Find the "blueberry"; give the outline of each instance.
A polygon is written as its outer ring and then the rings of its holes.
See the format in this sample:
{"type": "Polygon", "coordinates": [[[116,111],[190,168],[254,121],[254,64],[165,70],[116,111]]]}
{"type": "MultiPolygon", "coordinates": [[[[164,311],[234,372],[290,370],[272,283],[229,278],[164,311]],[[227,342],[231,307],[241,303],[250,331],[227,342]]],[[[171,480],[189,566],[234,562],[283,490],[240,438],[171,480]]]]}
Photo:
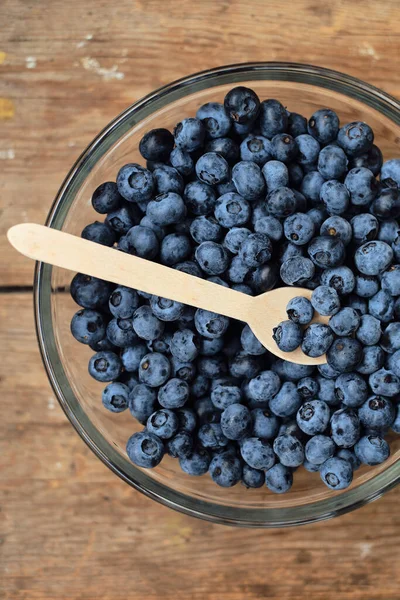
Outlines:
{"type": "Polygon", "coordinates": [[[343,459],[348,461],[351,465],[354,472],[356,470],[360,467],[361,463],[355,454],[353,450],[350,450],[346,448],[342,448],[337,452],[336,456],[343,459]]]}
{"type": "Polygon", "coordinates": [[[259,294],[268,291],[272,289],[276,283],[278,279],[278,271],[277,266],[273,263],[268,263],[259,267],[252,272],[251,272],[249,277],[248,282],[252,289],[255,294],[259,294]]]}
{"type": "Polygon", "coordinates": [[[290,320],[281,322],[277,327],[273,328],[273,338],[277,345],[279,349],[285,352],[290,352],[298,348],[302,341],[303,334],[300,325],[290,320]]]}
{"type": "Polygon", "coordinates": [[[334,289],[341,295],[347,295],[351,293],[354,289],[355,285],[355,277],[353,273],[349,267],[345,266],[341,266],[339,267],[325,269],[321,275],[321,284],[330,286],[334,289]]]}
{"type": "Polygon", "coordinates": [[[249,203],[241,195],[234,192],[229,192],[219,197],[215,207],[214,215],[216,219],[221,226],[226,228],[239,227],[246,224],[250,220],[251,211],[249,203]]]}
{"type": "Polygon", "coordinates": [[[265,234],[273,241],[277,242],[282,238],[283,234],[283,228],[281,222],[276,217],[270,216],[266,216],[257,220],[254,224],[254,228],[255,232],[265,234]]]}
{"type": "Polygon", "coordinates": [[[324,206],[320,204],[319,205],[309,210],[307,213],[310,216],[314,223],[315,227],[316,230],[321,227],[322,223],[325,221],[328,216],[328,214],[324,206]]]}
{"type": "Polygon", "coordinates": [[[310,243],[308,249],[308,254],[315,265],[322,268],[330,268],[340,266],[345,258],[345,248],[341,239],[337,237],[327,236],[320,236],[314,238],[310,243]]]}
{"type": "Polygon", "coordinates": [[[193,450],[193,438],[188,432],[184,431],[178,431],[173,437],[166,441],[165,447],[168,454],[174,458],[183,458],[187,457],[191,455],[193,450]]]}
{"type": "Polygon", "coordinates": [[[318,391],[317,398],[325,402],[330,406],[335,406],[341,403],[338,400],[335,395],[335,379],[327,379],[318,374],[317,381],[319,389],[318,391]]]}
{"type": "Polygon", "coordinates": [[[371,374],[369,378],[369,385],[371,389],[374,394],[383,395],[388,397],[392,397],[397,396],[400,392],[400,378],[396,374],[389,370],[382,368],[371,374]]]}
{"type": "Polygon", "coordinates": [[[92,205],[95,211],[101,214],[105,214],[117,210],[122,202],[122,198],[118,191],[116,183],[112,182],[105,182],[97,187],[93,193],[92,198],[92,205]]]}
{"type": "Polygon", "coordinates": [[[357,156],[352,158],[350,164],[350,168],[368,168],[376,177],[380,173],[383,161],[382,152],[377,146],[373,144],[370,149],[366,152],[357,156]]]}
{"type": "Polygon", "coordinates": [[[297,137],[299,135],[307,133],[307,119],[300,114],[293,112],[288,113],[288,123],[287,130],[293,137],[297,137]]]}
{"type": "Polygon", "coordinates": [[[309,377],[304,377],[298,381],[297,385],[297,389],[299,394],[301,398],[305,400],[309,400],[315,398],[318,394],[320,386],[318,382],[315,378],[309,377]]]}
{"type": "Polygon", "coordinates": [[[178,430],[179,422],[176,414],[172,410],[166,409],[161,409],[154,412],[147,420],[147,430],[151,433],[156,435],[162,439],[169,439],[175,435],[178,430]]]}
{"type": "Polygon", "coordinates": [[[105,351],[109,351],[118,352],[118,350],[108,339],[105,334],[103,338],[97,341],[89,343],[89,347],[94,351],[96,352],[105,351]]]}
{"type": "Polygon", "coordinates": [[[227,317],[208,311],[202,309],[198,309],[195,314],[195,327],[199,334],[210,339],[218,338],[224,335],[229,325],[229,320],[227,317]]]}
{"type": "Polygon", "coordinates": [[[360,439],[360,422],[356,411],[349,408],[345,408],[337,411],[331,416],[331,436],[337,446],[345,448],[350,448],[360,439]]]}
{"type": "Polygon", "coordinates": [[[317,139],[319,143],[326,144],[335,140],[339,130],[339,119],[337,115],[333,110],[327,109],[318,109],[311,117],[308,122],[308,133],[317,139]]]}
{"type": "Polygon", "coordinates": [[[234,440],[238,440],[246,436],[249,432],[251,428],[251,414],[247,407],[240,404],[230,404],[223,412],[221,416],[221,426],[223,434],[229,439],[234,440]]]}
{"type": "Polygon", "coordinates": [[[325,179],[334,180],[340,179],[347,171],[348,160],[346,154],[340,147],[333,145],[328,145],[323,148],[319,154],[318,159],[318,171],[325,179]]]}
{"type": "Polygon", "coordinates": [[[127,409],[128,405],[129,388],[125,385],[119,382],[115,382],[110,384],[103,390],[102,397],[102,402],[104,407],[110,411],[116,413],[122,412],[127,409]]]}
{"type": "Polygon", "coordinates": [[[386,327],[384,331],[381,339],[380,344],[384,351],[389,354],[393,354],[400,349],[400,322],[393,322],[386,327]]]}
{"type": "Polygon", "coordinates": [[[225,110],[229,116],[235,123],[244,124],[253,122],[257,116],[260,106],[260,102],[256,93],[252,90],[243,86],[238,86],[229,91],[224,100],[224,106],[225,110]]]}
{"type": "Polygon", "coordinates": [[[196,428],[196,416],[193,410],[188,408],[177,409],[176,414],[178,418],[179,426],[179,431],[185,431],[191,434],[196,428]]]}
{"type": "Polygon", "coordinates": [[[330,318],[329,323],[330,327],[336,335],[341,336],[349,336],[356,332],[360,323],[360,317],[357,311],[350,307],[346,307],[341,309],[338,313],[330,318]]]}
{"type": "Polygon", "coordinates": [[[190,153],[182,149],[177,146],[171,151],[169,159],[172,166],[184,177],[188,177],[193,173],[194,169],[194,163],[190,153]]]}
{"type": "Polygon", "coordinates": [[[139,305],[139,298],[136,291],[123,286],[119,286],[114,291],[109,298],[109,308],[112,315],[117,318],[126,319],[131,318],[139,305]]]}
{"type": "Polygon", "coordinates": [[[190,388],[190,395],[196,398],[200,398],[204,396],[209,393],[210,387],[210,381],[205,377],[201,375],[197,375],[191,383],[190,388]]]}
{"type": "Polygon", "coordinates": [[[233,227],[227,232],[223,242],[223,245],[233,254],[238,254],[242,243],[248,236],[251,232],[250,230],[244,227],[233,227]]]}
{"type": "MultiPolygon", "coordinates": [[[[158,240],[158,241],[162,241],[166,234],[166,232],[165,228],[163,228],[153,223],[149,217],[145,215],[142,219],[141,219],[139,224],[144,227],[146,227],[152,230],[155,234],[158,240]]],[[[129,243],[125,251],[129,252],[129,243]]],[[[119,241],[119,245],[123,238],[121,237],[119,241]]],[[[120,250],[119,246],[118,247],[120,250]]]]}
{"type": "Polygon", "coordinates": [[[83,230],[81,234],[81,238],[109,247],[113,246],[116,240],[116,236],[114,230],[106,223],[102,223],[97,221],[86,226],[83,230]]]}
{"type": "Polygon", "coordinates": [[[335,453],[336,446],[335,443],[331,437],[324,435],[318,434],[309,439],[305,447],[305,456],[308,461],[316,465],[320,465],[333,456],[335,453]]]}
{"type": "Polygon", "coordinates": [[[326,364],[318,365],[317,369],[320,374],[324,379],[329,380],[336,379],[341,373],[335,369],[330,365],[328,363],[324,363],[326,364]]]}
{"type": "Polygon", "coordinates": [[[354,448],[355,453],[358,459],[364,464],[371,466],[380,464],[387,460],[390,454],[390,448],[386,440],[376,435],[366,435],[358,441],[354,448]]]}
{"type": "Polygon", "coordinates": [[[227,272],[227,276],[228,280],[232,283],[243,283],[247,276],[249,275],[250,269],[244,262],[240,256],[234,256],[231,261],[230,265],[227,272]]]}
{"type": "Polygon", "coordinates": [[[219,242],[222,236],[222,229],[221,225],[217,222],[215,218],[210,216],[204,216],[204,215],[194,219],[190,226],[190,233],[193,239],[199,244],[208,241],[219,242]]]}
{"type": "Polygon", "coordinates": [[[350,170],[345,179],[345,185],[349,192],[351,203],[356,206],[365,206],[370,204],[375,198],[377,190],[377,183],[373,174],[369,169],[363,168],[356,168],[350,170]]]}
{"type": "Polygon", "coordinates": [[[293,435],[287,434],[277,436],[273,443],[273,449],[281,464],[286,467],[296,467],[301,465],[305,459],[304,447],[301,441],[293,435]]]}
{"type": "Polygon", "coordinates": [[[253,333],[251,329],[247,324],[242,331],[240,340],[244,351],[248,354],[257,356],[263,354],[267,351],[261,343],[253,333]]]}
{"type": "Polygon", "coordinates": [[[361,315],[365,315],[368,311],[368,304],[367,300],[354,294],[349,296],[347,302],[348,306],[353,308],[361,315]]]}
{"type": "Polygon", "coordinates": [[[195,253],[196,259],[202,270],[209,275],[217,275],[223,273],[228,268],[229,258],[226,250],[222,245],[211,241],[207,241],[200,244],[196,249],[195,253]]]}
{"type": "Polygon", "coordinates": [[[291,470],[287,467],[280,463],[277,463],[265,473],[265,482],[268,489],[274,493],[280,494],[289,491],[292,486],[293,482],[293,475],[291,470]]]}
{"type": "Polygon", "coordinates": [[[175,224],[181,221],[186,216],[186,208],[182,199],[181,196],[173,192],[169,192],[167,193],[158,195],[147,204],[146,214],[155,224],[162,227],[175,224]]]}
{"type": "Polygon", "coordinates": [[[129,394],[129,400],[128,402],[129,410],[133,417],[137,419],[140,423],[145,424],[150,415],[155,411],[156,401],[156,394],[154,390],[143,384],[136,384],[129,394]]]}
{"type": "Polygon", "coordinates": [[[388,178],[393,179],[397,184],[400,188],[400,159],[391,159],[386,161],[385,161],[382,167],[381,172],[381,180],[388,178]]]}
{"type": "Polygon", "coordinates": [[[294,415],[300,407],[302,400],[297,389],[297,386],[292,382],[284,382],[279,390],[269,402],[269,408],[277,417],[288,417],[294,415]]]}
{"type": "Polygon", "coordinates": [[[175,127],[174,133],[175,143],[177,147],[189,152],[193,152],[202,147],[205,139],[206,130],[202,121],[197,118],[185,118],[175,127]]]}
{"type": "Polygon", "coordinates": [[[239,252],[239,257],[247,267],[257,267],[269,261],[272,255],[272,243],[267,235],[259,233],[252,233],[246,237],[246,238],[241,245],[239,252]]]}
{"type": "Polygon", "coordinates": [[[164,454],[164,446],[159,437],[146,430],[133,434],[129,439],[127,443],[126,449],[128,456],[133,463],[140,467],[149,468],[155,468],[161,461],[164,454]]]}
{"type": "Polygon", "coordinates": [[[154,352],[148,354],[143,357],[139,365],[138,374],[140,382],[152,387],[158,387],[164,384],[169,378],[171,371],[171,365],[167,357],[160,353],[154,352]]]}
{"type": "Polygon", "coordinates": [[[219,423],[221,419],[221,411],[216,409],[212,403],[209,397],[198,398],[194,404],[194,408],[197,415],[197,419],[200,424],[209,423],[219,423]]]}
{"type": "Polygon", "coordinates": [[[117,379],[121,372],[122,366],[120,358],[114,352],[108,351],[102,351],[95,354],[90,358],[88,367],[89,373],[95,380],[102,382],[108,382],[117,379]]]}
{"type": "Polygon", "coordinates": [[[259,122],[260,130],[262,135],[270,139],[275,135],[279,133],[283,133],[287,130],[288,124],[288,115],[285,108],[278,100],[272,99],[268,99],[260,103],[259,122]]]}
{"type": "Polygon", "coordinates": [[[124,348],[121,354],[121,360],[125,371],[130,372],[136,372],[139,366],[141,360],[147,353],[147,348],[145,344],[139,343],[135,343],[135,345],[124,348]]]}
{"type": "Polygon", "coordinates": [[[380,286],[379,281],[376,277],[369,275],[361,275],[356,275],[356,280],[355,293],[359,296],[363,298],[369,298],[375,295],[379,290],[380,286]]]}
{"type": "Polygon", "coordinates": [[[161,243],[160,256],[161,263],[169,266],[173,266],[184,261],[191,256],[192,250],[191,243],[189,237],[181,233],[172,233],[165,236],[161,243]]]}
{"type": "Polygon", "coordinates": [[[209,152],[202,155],[197,162],[195,166],[196,173],[199,180],[208,185],[216,185],[227,180],[229,177],[229,167],[227,161],[220,155],[214,152],[209,152]]]}
{"type": "Polygon", "coordinates": [[[300,190],[307,200],[313,203],[318,203],[320,199],[320,195],[321,189],[325,181],[321,174],[317,171],[311,171],[304,176],[301,183],[300,190]]]}
{"type": "Polygon", "coordinates": [[[182,470],[186,473],[193,476],[200,476],[206,473],[209,469],[211,458],[207,450],[201,448],[197,448],[188,456],[179,458],[179,463],[182,470]]]}
{"type": "Polygon", "coordinates": [[[200,354],[204,356],[213,356],[219,353],[223,350],[225,342],[223,337],[211,339],[206,338],[202,337],[200,340],[200,354]]]}
{"type": "Polygon", "coordinates": [[[280,276],[284,283],[288,285],[302,285],[313,278],[315,270],[312,260],[300,256],[298,257],[290,258],[282,263],[280,270],[280,276]]]}
{"type": "Polygon", "coordinates": [[[154,190],[154,181],[152,173],[147,169],[135,163],[131,163],[122,167],[119,171],[117,177],[117,184],[118,190],[122,197],[131,202],[144,202],[150,199],[154,190]]]}
{"type": "Polygon", "coordinates": [[[265,482],[265,476],[264,472],[250,467],[246,464],[244,464],[243,467],[242,477],[242,481],[243,485],[247,488],[259,488],[263,486],[265,482]]]}
{"type": "Polygon", "coordinates": [[[367,399],[368,391],[368,387],[366,381],[358,373],[350,372],[339,375],[334,384],[335,388],[335,395],[339,402],[348,407],[358,407],[367,399]]]}
{"type": "Polygon", "coordinates": [[[209,470],[212,480],[218,485],[222,487],[231,487],[237,484],[242,477],[242,465],[240,459],[233,455],[227,452],[223,452],[214,456],[209,466],[209,470]]]}
{"type": "Polygon", "coordinates": [[[247,200],[252,201],[262,196],[265,191],[265,182],[259,166],[255,162],[249,161],[242,161],[235,164],[232,170],[232,180],[236,188],[237,192],[247,200]]]}
{"type": "MultiPolygon", "coordinates": [[[[207,152],[215,152],[221,156],[230,164],[234,164],[239,160],[240,150],[238,145],[235,141],[228,137],[222,137],[220,138],[212,139],[206,143],[205,150],[207,152]]],[[[219,192],[219,186],[223,186],[227,183],[223,183],[216,186],[219,192]]],[[[228,191],[234,191],[233,189],[228,191]]]]}
{"type": "Polygon", "coordinates": [[[162,321],[174,321],[178,320],[181,316],[184,309],[184,305],[178,302],[157,296],[151,296],[150,304],[153,315],[162,321]]]}
{"type": "Polygon", "coordinates": [[[261,470],[267,470],[271,468],[275,461],[274,451],[268,442],[257,437],[248,437],[240,444],[240,451],[243,459],[250,467],[261,470]]]}
{"type": "Polygon", "coordinates": [[[171,378],[158,390],[158,403],[164,408],[173,409],[180,408],[185,405],[189,397],[189,386],[187,382],[176,378],[171,378]]]}
{"type": "Polygon", "coordinates": [[[175,359],[181,362],[192,362],[199,355],[199,341],[197,335],[189,329],[181,329],[183,330],[178,330],[173,334],[170,345],[170,351],[175,359]]]}
{"type": "Polygon", "coordinates": [[[364,345],[372,346],[378,344],[381,337],[381,324],[380,320],[376,318],[371,315],[365,314],[367,315],[361,315],[360,320],[360,324],[356,332],[356,336],[359,341],[364,345]]]}
{"type": "MultiPolygon", "coordinates": [[[[248,382],[248,395],[252,405],[252,407],[259,407],[264,408],[268,406],[268,402],[277,395],[281,387],[281,382],[279,376],[274,372],[269,369],[258,374],[248,382]]],[[[277,402],[277,410],[286,412],[284,409],[286,405],[296,403],[298,399],[295,393],[292,385],[288,385],[283,389],[280,397],[277,402]]],[[[293,414],[290,410],[288,414],[293,414]]]]}
{"type": "Polygon", "coordinates": [[[341,372],[349,372],[355,369],[360,363],[362,359],[363,348],[359,341],[353,338],[341,337],[334,341],[327,352],[327,361],[333,368],[341,372]]]}
{"type": "Polygon", "coordinates": [[[242,161],[252,161],[261,166],[262,166],[272,158],[272,151],[271,142],[266,138],[260,135],[255,135],[253,134],[246,137],[242,142],[240,146],[240,157],[242,161]]]}
{"type": "Polygon", "coordinates": [[[320,470],[320,477],[327,487],[335,491],[345,489],[351,484],[353,477],[353,470],[350,462],[342,458],[332,457],[323,464],[320,470]]]}
{"type": "Polygon", "coordinates": [[[315,435],[319,433],[323,433],[326,429],[328,425],[330,417],[330,413],[329,406],[324,402],[320,400],[312,400],[303,404],[297,412],[296,420],[298,425],[303,432],[309,435],[315,435]]]}
{"type": "Polygon", "coordinates": [[[223,105],[216,102],[210,102],[201,106],[196,113],[196,117],[201,120],[205,128],[206,138],[212,139],[224,137],[229,133],[231,126],[231,121],[223,105]]]}
{"type": "Polygon", "coordinates": [[[321,323],[313,323],[304,331],[303,340],[301,346],[302,351],[308,356],[313,357],[321,356],[327,352],[333,343],[334,337],[332,332],[329,326],[321,323]]]}
{"type": "Polygon", "coordinates": [[[389,293],[390,295],[395,296],[400,296],[400,265],[392,265],[388,270],[384,272],[382,276],[381,283],[382,289],[389,293]]]}
{"type": "Polygon", "coordinates": [[[395,418],[395,410],[393,405],[389,399],[382,396],[377,395],[368,398],[358,410],[359,419],[364,428],[370,432],[374,431],[378,432],[381,431],[385,431],[390,428],[395,418]]]}
{"type": "Polygon", "coordinates": [[[380,192],[372,203],[370,207],[371,212],[380,220],[392,219],[400,217],[400,194],[398,189],[388,188],[389,189],[384,189],[380,192]]]}
{"type": "Polygon", "coordinates": [[[400,235],[398,235],[394,242],[393,242],[391,247],[392,247],[393,252],[396,262],[400,262],[400,235]]]}
{"type": "Polygon", "coordinates": [[[153,129],[144,135],[139,144],[139,150],[141,154],[146,160],[155,161],[167,161],[174,146],[174,139],[172,134],[166,129],[161,128],[159,129],[153,129]]]}
{"type": "Polygon", "coordinates": [[[159,244],[157,236],[151,228],[140,225],[131,228],[126,235],[127,247],[127,251],[131,254],[150,260],[154,259],[158,253],[159,249],[159,244]]]}
{"type": "Polygon", "coordinates": [[[257,438],[266,439],[270,440],[275,438],[278,433],[279,429],[279,421],[278,417],[272,414],[268,409],[264,408],[256,408],[251,411],[252,425],[252,435],[257,438]]]}
{"type": "Polygon", "coordinates": [[[311,303],[313,307],[318,313],[322,315],[329,316],[334,315],[339,312],[340,308],[340,300],[338,295],[335,289],[328,286],[321,285],[316,288],[312,293],[311,299],[311,303]]]}
{"type": "Polygon", "coordinates": [[[374,139],[374,135],[372,130],[365,122],[355,121],[345,125],[338,131],[337,141],[349,157],[357,156],[369,151],[371,149],[374,139]]]}
{"type": "Polygon", "coordinates": [[[284,163],[274,160],[269,161],[263,166],[262,171],[266,184],[268,192],[271,192],[278,189],[283,187],[287,187],[289,183],[289,176],[288,167],[284,163]]]}
{"type": "Polygon", "coordinates": [[[303,466],[306,471],[313,473],[318,472],[321,466],[322,465],[317,465],[308,461],[306,458],[303,463],[303,466]]]}
{"type": "Polygon", "coordinates": [[[198,440],[202,447],[213,449],[217,449],[226,447],[229,441],[222,432],[220,423],[205,423],[199,428],[198,435],[198,440]]]}
{"type": "Polygon", "coordinates": [[[396,433],[400,433],[400,404],[397,404],[396,408],[395,409],[395,418],[392,424],[392,430],[396,433]]]}
{"type": "Polygon", "coordinates": [[[178,194],[182,194],[184,187],[184,182],[183,178],[179,172],[174,168],[168,165],[164,165],[157,168],[153,170],[153,177],[155,181],[157,193],[162,194],[170,192],[173,192],[178,194]]]}
{"type": "Polygon", "coordinates": [[[296,296],[291,299],[287,305],[286,310],[288,318],[295,323],[302,325],[307,325],[312,320],[314,315],[314,311],[313,307],[311,303],[307,298],[300,296],[296,296]]]}
{"type": "Polygon", "coordinates": [[[344,184],[335,180],[331,180],[326,182],[321,186],[320,193],[320,199],[324,204],[329,214],[334,215],[341,215],[346,211],[349,205],[349,194],[344,184]]]}
{"type": "Polygon", "coordinates": [[[225,358],[220,355],[214,355],[216,356],[202,357],[197,361],[197,366],[199,373],[211,379],[222,376],[226,374],[228,369],[225,358]]]}
{"type": "Polygon", "coordinates": [[[383,366],[384,360],[384,353],[380,346],[372,345],[370,346],[365,346],[362,351],[362,357],[357,369],[358,372],[364,375],[369,375],[378,370],[383,366]]]}
{"type": "Polygon", "coordinates": [[[70,292],[72,297],[76,303],[85,308],[90,309],[101,308],[108,301],[108,297],[112,290],[112,284],[97,278],[83,274],[77,273],[71,281],[70,292]]]}
{"type": "Polygon", "coordinates": [[[150,306],[144,305],[136,310],[133,316],[132,323],[134,331],[140,338],[148,341],[157,339],[161,336],[164,330],[164,323],[155,316],[150,306]]]}
{"type": "Polygon", "coordinates": [[[184,198],[187,208],[195,215],[207,215],[213,213],[215,206],[217,197],[216,193],[212,187],[200,181],[194,181],[187,184],[184,191],[184,198]]]}
{"type": "Polygon", "coordinates": [[[353,231],[353,240],[356,244],[356,245],[360,246],[375,239],[377,235],[379,229],[379,225],[376,217],[370,214],[363,213],[353,217],[351,220],[351,223],[353,231]]]}
{"type": "Polygon", "coordinates": [[[229,406],[233,404],[237,404],[241,402],[242,394],[240,388],[232,383],[228,381],[222,382],[212,389],[211,396],[211,400],[213,404],[217,409],[221,410],[225,410],[229,406]]]}
{"type": "Polygon", "coordinates": [[[284,222],[284,231],[285,237],[295,245],[305,245],[310,241],[314,234],[314,223],[309,215],[302,213],[296,213],[287,217],[284,222]]]}
{"type": "Polygon", "coordinates": [[[294,138],[290,134],[284,133],[278,133],[272,138],[271,143],[271,152],[273,157],[277,160],[284,163],[289,163],[295,159],[298,150],[297,145],[294,138]]]}
{"type": "Polygon", "coordinates": [[[106,218],[105,223],[115,231],[117,235],[124,235],[135,225],[136,221],[135,216],[131,210],[125,206],[123,206],[111,212],[110,211],[106,218]]]}
{"type": "Polygon", "coordinates": [[[293,214],[296,210],[296,198],[294,192],[290,188],[284,187],[280,187],[268,192],[267,201],[267,206],[271,215],[279,218],[283,218],[293,214]]]}
{"type": "Polygon", "coordinates": [[[368,306],[369,313],[376,318],[384,322],[388,322],[393,319],[394,309],[394,300],[392,296],[385,290],[382,289],[369,299],[368,306]]]}
{"type": "Polygon", "coordinates": [[[335,237],[341,239],[344,245],[347,246],[351,242],[352,238],[352,230],[351,226],[348,221],[340,216],[334,215],[326,219],[321,225],[320,230],[320,234],[323,236],[330,236],[335,237]]]}
{"type": "Polygon", "coordinates": [[[320,145],[316,139],[311,136],[307,134],[301,134],[295,138],[298,151],[297,161],[302,165],[313,165],[317,160],[318,156],[320,152],[320,145]]]}

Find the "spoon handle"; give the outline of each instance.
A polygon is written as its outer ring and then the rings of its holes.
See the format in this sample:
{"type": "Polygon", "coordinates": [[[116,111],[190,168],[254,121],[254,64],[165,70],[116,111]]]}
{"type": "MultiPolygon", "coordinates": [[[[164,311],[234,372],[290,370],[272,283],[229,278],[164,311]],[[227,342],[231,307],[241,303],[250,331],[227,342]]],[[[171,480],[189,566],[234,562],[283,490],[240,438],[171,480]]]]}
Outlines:
{"type": "Polygon", "coordinates": [[[234,318],[245,321],[250,310],[252,298],[245,294],[159,264],[78,237],[64,232],[36,224],[24,223],[10,227],[7,235],[10,242],[19,252],[30,258],[73,271],[78,272],[155,295],[234,318]]]}

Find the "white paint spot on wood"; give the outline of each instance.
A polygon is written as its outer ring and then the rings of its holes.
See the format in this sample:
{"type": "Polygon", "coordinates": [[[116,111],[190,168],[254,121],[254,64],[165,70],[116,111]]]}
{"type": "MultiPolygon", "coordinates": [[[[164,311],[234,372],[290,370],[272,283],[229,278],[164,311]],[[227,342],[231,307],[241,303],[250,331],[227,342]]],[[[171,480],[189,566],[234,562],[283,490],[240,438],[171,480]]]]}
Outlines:
{"type": "Polygon", "coordinates": [[[361,543],[359,544],[360,554],[360,559],[364,559],[370,555],[374,544],[365,542],[366,543],[361,543]]]}
{"type": "Polygon", "coordinates": [[[55,406],[55,401],[53,397],[49,397],[47,406],[48,410],[54,410],[55,406]]]}
{"type": "Polygon", "coordinates": [[[118,66],[114,65],[110,68],[105,68],[101,66],[98,60],[90,57],[83,57],[81,60],[81,64],[85,70],[96,73],[99,76],[105,81],[115,80],[122,80],[126,74],[118,70],[118,66]]]}
{"type": "Polygon", "coordinates": [[[76,46],[77,48],[81,48],[85,46],[86,44],[86,42],[85,41],[81,41],[77,43],[76,46]]]}
{"type": "Polygon", "coordinates": [[[89,41],[93,39],[93,34],[87,34],[85,37],[85,39],[89,41]]]}
{"type": "Polygon", "coordinates": [[[58,470],[62,469],[63,466],[61,462],[56,462],[55,464],[55,468],[58,470]]]}
{"type": "Polygon", "coordinates": [[[69,141],[68,143],[68,147],[74,147],[76,146],[76,142],[72,141],[69,141]]]}
{"type": "Polygon", "coordinates": [[[93,34],[87,34],[85,37],[85,39],[77,43],[76,46],[78,48],[82,48],[86,46],[88,41],[91,41],[93,38],[93,34]]]}
{"type": "Polygon", "coordinates": [[[28,69],[32,69],[36,68],[37,64],[37,60],[36,57],[30,56],[29,56],[25,58],[26,66],[28,69]]]}
{"type": "Polygon", "coordinates": [[[376,52],[373,46],[367,42],[365,42],[360,46],[358,50],[360,55],[363,56],[368,56],[375,60],[379,60],[381,58],[380,57],[376,52]]]}
{"type": "Polygon", "coordinates": [[[13,160],[15,157],[15,151],[12,149],[7,149],[5,150],[0,150],[0,160],[13,160]]]}

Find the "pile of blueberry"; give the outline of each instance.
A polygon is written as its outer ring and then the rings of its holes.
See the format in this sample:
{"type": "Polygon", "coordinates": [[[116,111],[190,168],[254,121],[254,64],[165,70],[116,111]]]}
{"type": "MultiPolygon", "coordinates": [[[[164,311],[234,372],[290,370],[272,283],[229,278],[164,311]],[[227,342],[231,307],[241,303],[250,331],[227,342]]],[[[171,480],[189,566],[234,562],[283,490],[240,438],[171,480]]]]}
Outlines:
{"type": "Polygon", "coordinates": [[[115,182],[105,182],[94,191],[92,205],[105,218],[84,228],[82,237],[255,296],[280,285],[300,285],[313,290],[311,302],[298,296],[287,307],[288,320],[276,326],[274,337],[281,350],[290,351],[299,346],[311,357],[327,353],[328,363],[315,368],[275,358],[261,345],[247,325],[219,315],[77,273],[70,286],[73,299],[82,307],[71,320],[72,335],[95,352],[89,362],[89,372],[96,380],[107,383],[102,396],[104,407],[115,413],[127,409],[145,428],[128,439],[127,455],[138,466],[151,468],[159,464],[165,453],[179,460],[182,470],[191,475],[209,474],[219,486],[230,487],[241,481],[248,487],[266,486],[275,493],[288,492],[293,482],[293,471],[302,464],[309,471],[319,471],[323,482],[334,491],[346,488],[360,464],[377,465],[389,457],[389,446],[384,437],[390,428],[400,434],[400,159],[384,162],[369,125],[356,121],[340,127],[338,116],[330,109],[317,110],[308,121],[301,114],[290,113],[274,98],[261,102],[253,90],[237,86],[226,95],[223,105],[212,101],[200,107],[195,117],[181,120],[173,132],[158,128],[147,133],[140,142],[140,151],[147,165],[127,164],[120,169],[115,182]],[[329,324],[309,324],[315,310],[330,317],[329,324]]]}

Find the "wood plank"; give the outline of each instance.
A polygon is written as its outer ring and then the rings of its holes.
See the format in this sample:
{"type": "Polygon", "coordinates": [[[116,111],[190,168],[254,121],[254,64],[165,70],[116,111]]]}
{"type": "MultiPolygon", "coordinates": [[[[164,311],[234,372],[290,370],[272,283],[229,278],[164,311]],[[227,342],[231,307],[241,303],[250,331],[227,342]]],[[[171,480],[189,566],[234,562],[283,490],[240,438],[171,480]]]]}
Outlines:
{"type": "Polygon", "coordinates": [[[32,265],[8,247],[4,234],[8,227],[22,220],[44,222],[51,203],[66,173],[76,158],[99,130],[131,103],[157,87],[187,74],[222,64],[247,61],[286,60],[312,63],[344,71],[369,81],[400,98],[400,73],[395,65],[400,49],[400,25],[397,0],[381,2],[356,0],[350,3],[340,0],[325,6],[310,0],[299,0],[294,11],[291,3],[277,3],[270,0],[255,0],[249,5],[238,0],[205,1],[195,4],[188,0],[168,4],[168,11],[163,0],[122,0],[110,10],[109,2],[103,0],[81,3],[76,0],[28,3],[22,0],[4,0],[2,6],[5,18],[0,33],[0,159],[2,175],[0,182],[0,282],[4,285],[28,285],[32,280],[32,265]]]}
{"type": "Polygon", "coordinates": [[[400,525],[400,488],[389,493],[381,500],[338,519],[300,528],[264,531],[227,528],[187,517],[149,500],[118,479],[92,454],[72,428],[54,398],[42,367],[35,337],[30,294],[0,294],[0,345],[3,349],[0,366],[0,396],[3,408],[0,424],[0,597],[9,600],[144,600],[261,600],[296,600],[308,597],[318,600],[397,600],[400,583],[398,552],[400,525]]]}

